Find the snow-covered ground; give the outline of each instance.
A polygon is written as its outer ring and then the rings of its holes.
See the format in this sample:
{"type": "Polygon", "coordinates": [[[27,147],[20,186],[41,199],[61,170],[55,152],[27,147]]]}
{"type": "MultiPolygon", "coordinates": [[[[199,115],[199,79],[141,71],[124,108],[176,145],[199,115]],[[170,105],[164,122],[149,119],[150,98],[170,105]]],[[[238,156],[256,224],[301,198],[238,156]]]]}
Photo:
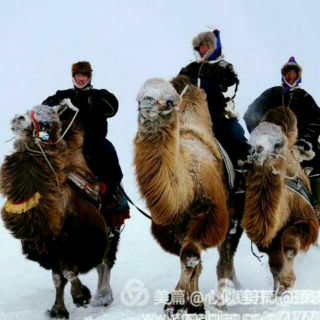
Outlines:
{"type": "MultiPolygon", "coordinates": [[[[198,2],[191,0],[146,0],[130,1],[73,0],[67,1],[11,0],[1,2],[0,21],[1,49],[0,53],[1,71],[0,163],[12,148],[12,142],[4,143],[12,137],[9,128],[9,121],[14,115],[42,102],[48,96],[54,94],[57,89],[66,89],[72,86],[70,74],[71,64],[80,60],[90,60],[94,71],[93,84],[96,88],[106,88],[115,94],[120,102],[120,109],[115,118],[109,121],[109,138],[116,147],[124,173],[124,184],[127,192],[137,205],[145,209],[138,193],[132,163],[132,146],[137,127],[137,105],[135,98],[144,81],[151,77],[162,77],[169,81],[179,70],[193,59],[191,40],[199,32],[208,30],[208,25],[220,29],[223,49],[227,60],[233,63],[241,81],[236,99],[236,108],[242,117],[248,105],[264,90],[280,83],[280,68],[293,54],[304,70],[302,85],[320,105],[320,84],[319,45],[318,41],[320,4],[315,0],[304,2],[297,0],[244,1],[232,0],[217,1],[205,0],[198,2]]],[[[72,320],[148,319],[146,315],[161,315],[164,307],[160,296],[174,288],[179,277],[180,268],[178,258],[163,251],[150,234],[150,221],[132,207],[131,215],[122,234],[117,263],[112,271],[111,283],[114,294],[114,303],[106,308],[77,308],[72,302],[68,286],[65,293],[66,305],[72,320]],[[141,305],[130,306],[133,300],[140,298],[136,303],[141,305]]],[[[252,290],[240,292],[241,304],[229,307],[228,312],[235,319],[240,314],[246,319],[261,319],[247,316],[257,313],[264,319],[320,319],[320,247],[313,247],[305,254],[298,254],[295,265],[297,280],[292,295],[288,295],[286,301],[269,301],[269,305],[247,303],[249,295],[252,299],[257,289],[262,296],[264,290],[272,290],[272,280],[266,256],[260,262],[252,255],[249,239],[243,235],[235,259],[235,268],[243,290],[252,290]],[[311,292],[316,304],[305,304],[311,299],[306,296],[311,292]]],[[[0,320],[32,320],[45,319],[44,313],[54,302],[55,292],[50,273],[22,257],[19,241],[14,239],[0,221],[0,320]]],[[[203,253],[203,271],[199,281],[201,290],[205,295],[215,288],[218,254],[216,248],[203,253]]],[[[81,278],[94,294],[97,283],[97,275],[94,270],[81,278]]],[[[207,302],[207,310],[217,315],[218,311],[207,302]]]]}
{"type": "MultiPolygon", "coordinates": [[[[114,302],[108,307],[77,307],[72,303],[72,299],[67,285],[65,294],[66,306],[70,314],[70,320],[145,319],[142,315],[161,315],[164,304],[159,292],[167,293],[174,288],[179,277],[180,268],[178,258],[163,251],[151,236],[150,231],[150,222],[137,211],[132,209],[132,218],[126,222],[126,226],[122,234],[117,263],[112,271],[111,283],[114,294],[114,302]],[[132,297],[122,291],[126,289],[134,291],[132,297]],[[139,287],[142,294],[133,290],[139,287]],[[133,301],[137,301],[134,306],[130,306],[133,301]]],[[[235,260],[235,266],[238,278],[241,284],[240,296],[241,300],[240,304],[228,308],[227,314],[259,314],[263,317],[280,316],[285,319],[300,319],[294,317],[301,310],[309,313],[310,317],[301,319],[319,319],[320,305],[320,288],[319,269],[320,247],[313,247],[306,253],[300,253],[296,259],[295,269],[297,278],[295,289],[285,302],[278,298],[274,301],[268,299],[268,293],[272,288],[272,276],[269,270],[266,255],[262,258],[260,263],[251,253],[250,242],[247,237],[243,236],[238,249],[235,260]],[[256,300],[255,290],[259,290],[260,302],[249,303],[250,299],[256,300]],[[314,302],[307,295],[310,291],[313,295],[314,302]],[[284,318],[289,311],[291,318],[284,318]]],[[[36,320],[45,319],[44,312],[51,307],[54,301],[55,292],[51,277],[51,273],[42,269],[35,263],[28,261],[22,256],[19,241],[13,239],[1,224],[0,231],[0,249],[1,281],[0,320],[36,320]]],[[[217,280],[216,269],[218,254],[216,249],[211,249],[203,254],[203,270],[200,280],[200,288],[204,295],[215,289],[217,280]]],[[[94,294],[97,283],[97,275],[95,269],[81,278],[94,294]]],[[[207,300],[206,305],[208,311],[217,314],[218,310],[207,300]]],[[[254,247],[255,253],[259,252],[254,247]]]]}

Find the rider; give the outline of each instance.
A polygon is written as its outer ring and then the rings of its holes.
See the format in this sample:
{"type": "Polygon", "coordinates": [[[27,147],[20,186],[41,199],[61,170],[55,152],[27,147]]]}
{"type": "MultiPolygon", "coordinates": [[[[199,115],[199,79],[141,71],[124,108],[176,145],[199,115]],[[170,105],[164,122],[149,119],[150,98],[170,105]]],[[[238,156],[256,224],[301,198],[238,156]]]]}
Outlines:
{"type": "MultiPolygon", "coordinates": [[[[113,94],[104,89],[94,89],[91,84],[92,76],[92,69],[90,63],[86,61],[80,61],[72,65],[72,79],[74,86],[72,89],[57,91],[55,95],[49,97],[41,104],[52,106],[58,105],[64,99],[69,98],[71,102],[80,110],[75,121],[83,127],[84,135],[83,152],[91,171],[101,179],[107,186],[107,190],[102,199],[102,203],[108,203],[113,195],[123,176],[116,151],[112,143],[106,139],[107,131],[107,119],[114,116],[118,110],[118,100],[113,94]]],[[[62,120],[67,119],[72,119],[74,112],[68,108],[61,116],[62,120]]]]}
{"type": "Polygon", "coordinates": [[[238,164],[238,160],[246,160],[249,153],[250,148],[246,138],[244,130],[239,123],[234,101],[239,83],[239,80],[232,64],[223,59],[220,35],[219,29],[212,32],[203,32],[199,34],[194,38],[192,43],[196,61],[181,69],[180,73],[189,77],[190,82],[201,87],[206,93],[207,99],[215,136],[227,152],[238,174],[236,174],[236,192],[243,192],[244,176],[238,164]]]}
{"type": "Polygon", "coordinates": [[[298,139],[297,144],[300,150],[310,154],[311,148],[315,153],[315,157],[310,161],[303,161],[301,164],[303,168],[309,167],[308,171],[312,170],[309,176],[311,184],[312,192],[311,202],[319,219],[320,219],[320,153],[319,149],[320,121],[320,109],[310,94],[304,90],[300,88],[302,69],[300,65],[296,62],[294,57],[291,57],[281,70],[282,80],[282,85],[270,88],[263,92],[248,108],[244,116],[248,131],[251,132],[258,124],[263,115],[272,108],[279,106],[285,106],[291,109],[295,114],[297,118],[298,132],[298,139]]]}

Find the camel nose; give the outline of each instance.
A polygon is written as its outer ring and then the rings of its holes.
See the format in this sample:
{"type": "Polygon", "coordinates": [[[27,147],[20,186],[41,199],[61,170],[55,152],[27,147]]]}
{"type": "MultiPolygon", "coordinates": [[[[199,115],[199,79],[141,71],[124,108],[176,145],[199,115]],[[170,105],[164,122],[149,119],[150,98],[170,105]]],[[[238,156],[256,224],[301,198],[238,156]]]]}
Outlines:
{"type": "Polygon", "coordinates": [[[262,145],[258,145],[256,148],[256,152],[257,154],[261,154],[264,150],[263,146],[262,145]]]}

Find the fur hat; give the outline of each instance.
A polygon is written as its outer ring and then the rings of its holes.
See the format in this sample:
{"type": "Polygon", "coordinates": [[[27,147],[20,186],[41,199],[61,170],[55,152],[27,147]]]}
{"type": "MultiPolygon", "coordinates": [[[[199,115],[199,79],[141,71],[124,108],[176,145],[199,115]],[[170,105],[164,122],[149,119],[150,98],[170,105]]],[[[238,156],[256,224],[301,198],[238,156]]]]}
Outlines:
{"type": "Polygon", "coordinates": [[[199,34],[193,39],[192,43],[195,54],[197,61],[214,60],[219,56],[221,55],[221,46],[220,35],[220,31],[216,29],[212,32],[203,32],[199,34]],[[208,44],[209,48],[210,48],[203,58],[201,58],[199,52],[199,48],[202,43],[204,43],[208,44]]]}
{"type": "Polygon", "coordinates": [[[294,57],[292,56],[284,66],[282,67],[281,72],[282,76],[284,77],[287,72],[291,70],[295,70],[297,73],[298,78],[301,78],[302,74],[302,70],[301,66],[297,63],[294,57]]]}
{"type": "Polygon", "coordinates": [[[92,71],[93,71],[89,62],[85,61],[79,61],[81,62],[74,63],[72,66],[72,76],[73,78],[76,74],[80,74],[87,75],[90,79],[92,76],[92,71]]]}

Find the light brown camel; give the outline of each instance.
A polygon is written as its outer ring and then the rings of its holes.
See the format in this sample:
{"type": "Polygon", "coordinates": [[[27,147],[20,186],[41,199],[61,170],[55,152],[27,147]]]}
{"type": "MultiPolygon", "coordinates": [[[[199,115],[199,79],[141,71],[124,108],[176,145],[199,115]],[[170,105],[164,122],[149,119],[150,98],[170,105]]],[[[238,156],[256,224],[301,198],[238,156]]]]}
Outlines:
{"type": "MultiPolygon", "coordinates": [[[[37,106],[30,113],[14,116],[11,128],[16,137],[13,154],[6,156],[1,168],[0,190],[2,195],[7,198],[1,213],[5,226],[12,233],[14,237],[21,240],[23,252],[28,259],[38,262],[44,268],[52,271],[53,282],[56,289],[56,299],[48,315],[53,318],[68,318],[69,314],[64,303],[64,288],[69,280],[71,284],[71,293],[74,303],[80,306],[85,305],[90,301],[91,295],[89,289],[80,282],[78,275],[97,267],[99,278],[97,290],[92,302],[93,306],[105,306],[110,304],[113,300],[110,284],[110,270],[114,263],[117,244],[108,239],[110,230],[107,226],[103,217],[95,206],[67,183],[67,175],[71,172],[78,172],[90,179],[92,175],[82,154],[83,132],[73,125],[65,138],[61,139],[61,123],[58,116],[59,107],[37,106]]],[[[64,102],[71,107],[70,101],[64,102]]]]}
{"type": "MultiPolygon", "coordinates": [[[[201,263],[201,252],[205,249],[221,245],[227,235],[229,223],[229,214],[227,206],[229,191],[225,167],[213,135],[212,125],[205,94],[200,88],[190,84],[188,78],[184,76],[179,76],[170,83],[158,78],[148,80],[141,89],[137,98],[139,105],[139,128],[134,143],[134,161],[137,179],[140,191],[152,216],[152,234],[164,250],[180,256],[181,266],[181,276],[175,290],[182,290],[184,294],[184,303],[179,305],[175,303],[173,291],[165,308],[166,313],[170,316],[179,312],[199,313],[204,312],[203,303],[196,304],[193,299],[198,291],[198,279],[202,268],[201,263]]],[[[234,277],[232,261],[230,266],[226,269],[221,259],[218,266],[218,274],[220,278],[234,277]]]]}
{"type": "Polygon", "coordinates": [[[278,107],[272,109],[265,114],[258,127],[253,130],[250,136],[250,143],[253,148],[253,153],[250,158],[253,166],[249,173],[247,180],[245,208],[241,223],[249,238],[256,244],[260,251],[266,252],[269,257],[269,264],[274,280],[274,289],[277,294],[281,294],[294,285],[296,278],[293,269],[294,260],[299,250],[308,250],[309,246],[317,240],[319,227],[317,219],[311,205],[302,195],[288,187],[288,181],[292,178],[300,178],[310,193],[310,184],[308,179],[297,160],[298,149],[295,145],[297,137],[297,121],[295,116],[289,108],[283,107],[278,107]]]}

